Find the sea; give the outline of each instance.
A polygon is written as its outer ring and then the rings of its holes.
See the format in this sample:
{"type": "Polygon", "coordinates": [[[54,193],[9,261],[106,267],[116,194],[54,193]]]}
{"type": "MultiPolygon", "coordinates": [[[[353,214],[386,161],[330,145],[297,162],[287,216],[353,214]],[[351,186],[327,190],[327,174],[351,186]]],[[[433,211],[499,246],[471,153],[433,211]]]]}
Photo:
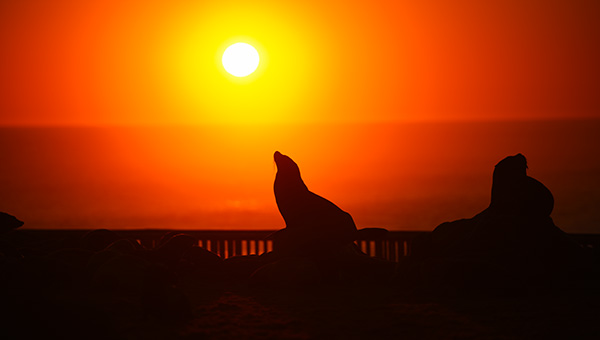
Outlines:
{"type": "Polygon", "coordinates": [[[528,174],[545,184],[555,196],[555,206],[552,217],[558,226],[570,233],[600,233],[600,120],[554,120],[550,121],[511,121],[397,122],[321,124],[271,124],[168,126],[48,126],[0,127],[0,210],[12,214],[26,223],[22,228],[43,229],[279,229],[285,226],[277,208],[273,193],[273,182],[277,170],[273,160],[273,152],[279,151],[291,157],[300,167],[303,179],[310,190],[330,200],[352,215],[359,228],[380,227],[392,230],[432,230],[440,223],[474,216],[489,205],[493,166],[506,156],[522,153],[528,159],[528,174]]]}

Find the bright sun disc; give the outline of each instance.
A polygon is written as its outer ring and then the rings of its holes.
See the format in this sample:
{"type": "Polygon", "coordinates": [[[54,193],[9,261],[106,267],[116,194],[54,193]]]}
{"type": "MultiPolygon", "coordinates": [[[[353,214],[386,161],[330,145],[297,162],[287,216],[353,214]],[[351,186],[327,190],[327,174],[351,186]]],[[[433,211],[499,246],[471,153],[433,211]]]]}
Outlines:
{"type": "Polygon", "coordinates": [[[227,48],[223,54],[222,61],[223,66],[227,72],[237,77],[244,77],[249,75],[255,71],[259,63],[259,55],[256,49],[251,45],[244,43],[235,43],[227,48]]]}

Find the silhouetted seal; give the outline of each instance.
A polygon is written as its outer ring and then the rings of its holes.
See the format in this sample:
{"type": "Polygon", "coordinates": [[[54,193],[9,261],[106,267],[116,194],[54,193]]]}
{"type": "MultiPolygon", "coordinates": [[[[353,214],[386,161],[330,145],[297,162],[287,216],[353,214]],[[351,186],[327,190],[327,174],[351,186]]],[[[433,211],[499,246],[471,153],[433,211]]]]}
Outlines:
{"type": "Polygon", "coordinates": [[[553,196],[549,189],[540,182],[533,178],[527,175],[527,159],[520,153],[513,156],[509,156],[500,161],[494,168],[491,200],[489,211],[494,214],[505,214],[527,216],[550,216],[554,205],[554,201],[553,196]]]}
{"type": "Polygon", "coordinates": [[[527,176],[527,160],[521,153],[503,159],[496,164],[493,175],[491,202],[488,208],[474,217],[440,224],[427,238],[423,238],[420,244],[413,245],[413,249],[420,247],[417,259],[426,259],[431,264],[426,264],[422,272],[432,274],[430,281],[454,282],[463,285],[470,281],[478,282],[484,286],[507,287],[517,288],[528,283],[537,285],[543,282],[556,282],[581,273],[589,263],[589,259],[583,248],[575,242],[563,231],[555,225],[550,215],[553,209],[554,201],[552,194],[542,183],[527,176]]]}
{"type": "Polygon", "coordinates": [[[6,232],[11,231],[20,227],[25,223],[19,220],[14,216],[3,212],[0,212],[0,232],[6,232]]]}
{"type": "Polygon", "coordinates": [[[310,191],[302,180],[298,165],[289,157],[277,151],[274,155],[274,159],[277,166],[277,172],[274,184],[274,190],[277,206],[286,224],[286,228],[275,237],[276,243],[280,244],[280,249],[284,247],[289,251],[326,251],[333,250],[337,246],[344,246],[354,241],[356,231],[356,227],[351,215],[342,210],[330,201],[310,191]]]}

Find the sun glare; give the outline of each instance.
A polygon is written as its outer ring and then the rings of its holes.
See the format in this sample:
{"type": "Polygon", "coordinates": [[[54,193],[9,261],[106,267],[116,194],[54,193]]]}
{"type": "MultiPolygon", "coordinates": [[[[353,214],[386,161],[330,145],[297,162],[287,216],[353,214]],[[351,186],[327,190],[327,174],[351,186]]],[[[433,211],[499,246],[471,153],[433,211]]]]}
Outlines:
{"type": "Polygon", "coordinates": [[[223,66],[227,72],[237,77],[244,77],[249,75],[257,69],[259,62],[259,55],[256,49],[252,46],[248,44],[239,42],[241,43],[236,43],[228,47],[223,54],[222,61],[223,66]]]}
{"type": "Polygon", "coordinates": [[[318,38],[318,26],[307,26],[311,29],[298,29],[306,24],[286,8],[266,8],[247,5],[231,10],[217,7],[209,12],[185,13],[170,26],[161,31],[162,40],[156,43],[156,79],[157,98],[165,105],[155,107],[163,117],[162,107],[175,114],[169,119],[194,124],[203,122],[243,124],[286,122],[312,120],[312,112],[325,100],[332,78],[322,76],[329,72],[320,65],[329,64],[318,58],[318,51],[327,51],[318,38]]]}

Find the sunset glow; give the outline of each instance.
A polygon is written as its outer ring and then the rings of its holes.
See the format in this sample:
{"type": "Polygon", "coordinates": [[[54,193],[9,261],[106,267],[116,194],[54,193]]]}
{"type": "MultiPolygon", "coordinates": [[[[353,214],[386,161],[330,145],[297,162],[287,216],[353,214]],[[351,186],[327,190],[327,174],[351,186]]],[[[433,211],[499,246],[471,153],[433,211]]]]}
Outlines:
{"type": "Polygon", "coordinates": [[[230,2],[148,1],[85,1],[77,4],[61,0],[62,6],[46,0],[29,7],[28,1],[11,1],[1,6],[0,38],[6,51],[0,58],[3,78],[0,123],[13,124],[53,125],[255,123],[404,121],[409,120],[529,119],[595,116],[600,108],[594,86],[599,73],[595,11],[563,2],[531,4],[488,4],[472,2],[459,5],[432,0],[421,3],[383,2],[379,7],[364,2],[314,1],[292,2],[235,0],[230,2]],[[247,77],[232,79],[223,68],[221,59],[226,48],[237,42],[248,43],[257,49],[261,61],[256,71],[247,77]]]}
{"type": "Polygon", "coordinates": [[[0,0],[0,289],[3,293],[0,339],[51,339],[53,333],[67,339],[392,339],[591,338],[599,335],[600,271],[600,0],[167,0],[0,0]]]}
{"type": "MultiPolygon", "coordinates": [[[[113,209],[136,216],[162,211],[166,221],[176,221],[209,212],[262,213],[279,222],[272,199],[273,152],[277,149],[298,161],[310,187],[365,211],[375,212],[378,200],[407,202],[433,196],[432,177],[445,176],[447,184],[469,174],[479,179],[478,196],[487,195],[490,168],[504,156],[521,152],[531,159],[532,171],[545,171],[535,165],[538,158],[548,167],[573,161],[596,163],[588,153],[594,132],[573,133],[581,143],[556,142],[565,134],[552,135],[528,122],[599,118],[598,86],[600,58],[598,21],[592,3],[546,2],[459,2],[428,0],[423,2],[385,1],[376,4],[363,1],[172,1],[142,0],[40,1],[4,1],[0,6],[0,39],[5,53],[0,54],[0,126],[25,128],[23,135],[5,132],[5,154],[9,154],[2,178],[15,192],[6,195],[6,209],[22,214],[34,209],[59,218],[66,212],[48,207],[47,198],[63,207],[76,200],[78,213],[92,215],[113,209]],[[229,73],[224,61],[226,49],[239,42],[256,50],[251,71],[229,73]],[[64,134],[37,129],[65,128],[64,134]],[[497,131],[487,126],[493,122],[503,122],[497,131]],[[79,132],[80,126],[95,131],[89,135],[79,132]],[[483,124],[485,133],[474,127],[475,122],[483,124]],[[428,189],[418,191],[420,179],[428,189]],[[545,150],[552,143],[561,149],[545,150]]],[[[398,216],[400,208],[376,216],[398,216]]]]}

